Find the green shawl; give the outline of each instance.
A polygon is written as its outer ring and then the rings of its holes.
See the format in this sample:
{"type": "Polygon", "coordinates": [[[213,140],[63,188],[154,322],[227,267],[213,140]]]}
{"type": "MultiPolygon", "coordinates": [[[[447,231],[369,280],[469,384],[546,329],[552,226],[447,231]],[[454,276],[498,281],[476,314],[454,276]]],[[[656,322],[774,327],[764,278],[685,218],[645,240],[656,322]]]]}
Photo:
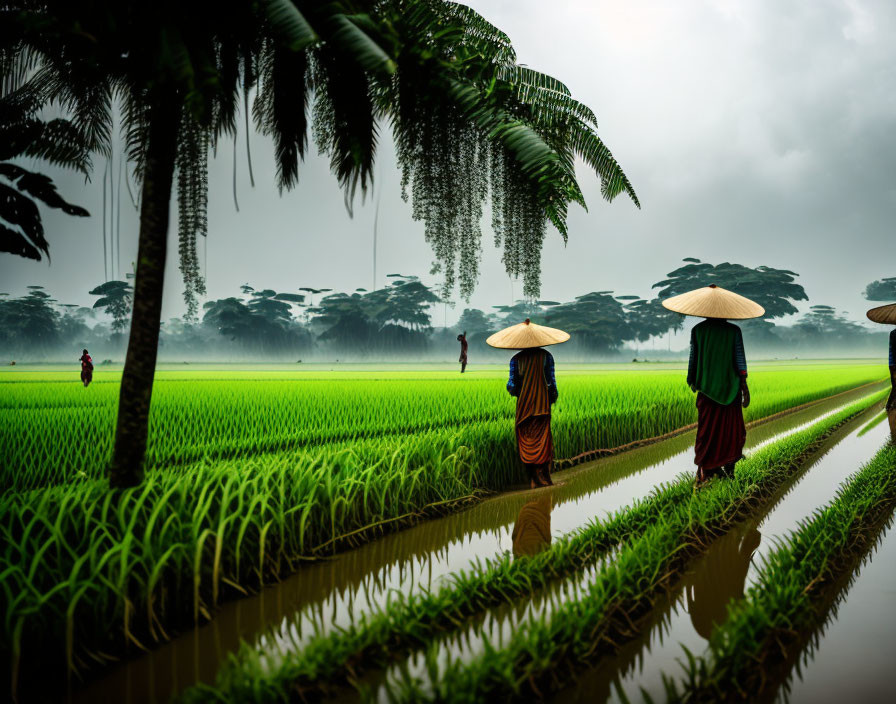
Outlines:
{"type": "Polygon", "coordinates": [[[726,321],[708,319],[693,327],[696,346],[696,370],[694,384],[697,390],[721,405],[728,405],[735,401],[740,388],[740,378],[735,368],[734,359],[735,340],[740,329],[726,321]]]}

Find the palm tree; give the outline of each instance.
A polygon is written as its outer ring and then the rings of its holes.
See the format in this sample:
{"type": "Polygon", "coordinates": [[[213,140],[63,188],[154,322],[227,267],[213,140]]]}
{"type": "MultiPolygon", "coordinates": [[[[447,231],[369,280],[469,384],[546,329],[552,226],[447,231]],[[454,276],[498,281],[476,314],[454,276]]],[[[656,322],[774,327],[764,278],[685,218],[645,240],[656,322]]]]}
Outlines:
{"type": "Polygon", "coordinates": [[[98,152],[109,155],[115,100],[121,101],[128,157],[142,183],[138,259],[130,337],[121,387],[110,483],[118,488],[140,482],[158,341],[170,199],[176,171],[179,208],[180,258],[189,315],[204,289],[196,254],[196,237],[206,234],[207,151],[223,137],[236,137],[239,105],[248,124],[250,91],[257,91],[252,110],[257,129],[274,139],[279,188],[294,187],[307,142],[309,106],[314,137],[344,190],[349,208],[356,192],[370,187],[380,124],[391,125],[414,217],[423,221],[449,288],[458,276],[462,295],[468,297],[477,278],[483,200],[491,196],[495,235],[503,245],[507,272],[523,275],[526,296],[539,288],[540,248],[550,221],[565,238],[568,203],[585,203],[572,169],[576,154],[600,176],[605,199],[625,192],[638,204],[631,184],[597,135],[595,115],[555,79],[517,65],[509,38],[467,7],[439,0],[344,0],[336,4],[302,0],[260,0],[232,3],[223,12],[216,2],[91,3],[74,0],[6,2],[0,14],[0,65],[6,85],[39,87],[44,102],[61,104],[98,152]]]}
{"type": "Polygon", "coordinates": [[[104,283],[90,290],[88,294],[101,297],[93,304],[93,309],[105,309],[113,318],[112,329],[114,338],[120,335],[127,327],[128,317],[130,313],[133,294],[133,288],[125,281],[112,280],[104,283]]]}
{"type": "Polygon", "coordinates": [[[83,137],[71,122],[60,119],[45,121],[36,116],[40,107],[39,94],[27,87],[5,92],[0,102],[0,210],[0,252],[6,252],[34,260],[41,260],[41,252],[49,257],[49,244],[45,237],[38,203],[74,216],[89,216],[88,211],[65,201],[58,193],[51,179],[42,174],[31,171],[9,160],[22,156],[39,158],[59,166],[73,168],[87,174],[90,165],[89,154],[83,137]]]}

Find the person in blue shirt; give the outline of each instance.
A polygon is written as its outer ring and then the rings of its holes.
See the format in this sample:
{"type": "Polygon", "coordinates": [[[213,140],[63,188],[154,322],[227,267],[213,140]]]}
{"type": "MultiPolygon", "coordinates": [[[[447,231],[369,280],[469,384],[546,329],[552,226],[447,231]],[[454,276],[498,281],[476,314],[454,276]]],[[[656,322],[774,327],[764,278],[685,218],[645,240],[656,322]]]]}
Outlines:
{"type": "Polygon", "coordinates": [[[507,391],[517,399],[516,416],[516,434],[520,458],[529,475],[531,488],[553,485],[550,475],[554,452],[551,430],[551,407],[558,397],[553,356],[541,347],[536,347],[522,350],[511,358],[507,391]]]}
{"type": "Polygon", "coordinates": [[[889,335],[889,368],[891,376],[891,391],[887,405],[887,410],[892,411],[896,410],[896,326],[889,335]]]}
{"type": "MultiPolygon", "coordinates": [[[[889,334],[889,350],[888,361],[891,380],[891,389],[886,406],[893,443],[896,444],[896,327],[889,334]]],[[[877,323],[896,326],[896,302],[869,310],[866,314],[869,319],[877,323]]]]}

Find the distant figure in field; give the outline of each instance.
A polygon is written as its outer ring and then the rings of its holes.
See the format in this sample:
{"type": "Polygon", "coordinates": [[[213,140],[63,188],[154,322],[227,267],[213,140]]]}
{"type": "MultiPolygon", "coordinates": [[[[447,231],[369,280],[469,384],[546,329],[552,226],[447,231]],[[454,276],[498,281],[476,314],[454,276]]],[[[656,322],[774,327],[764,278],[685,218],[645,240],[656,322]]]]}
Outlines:
{"type": "Polygon", "coordinates": [[[521,509],[512,532],[512,552],[515,557],[536,555],[551,544],[551,528],[550,515],[552,508],[552,496],[551,492],[545,492],[536,500],[526,503],[521,509]]]}
{"type": "Polygon", "coordinates": [[[84,349],[79,361],[81,362],[81,372],[80,377],[83,384],[86,388],[92,381],[93,367],[92,359],[87,349],[84,349]]]}
{"type": "Polygon", "coordinates": [[[461,346],[459,361],[461,365],[461,373],[464,373],[465,369],[467,365],[467,359],[468,343],[466,337],[466,331],[464,331],[463,334],[457,336],[457,340],[460,342],[461,346]]]}
{"type": "MultiPolygon", "coordinates": [[[[891,391],[887,401],[886,408],[892,439],[896,444],[896,327],[889,334],[889,355],[888,359],[891,382],[891,391]]],[[[870,309],[866,314],[869,319],[877,323],[896,326],[896,303],[870,309]]]]}
{"type": "Polygon", "coordinates": [[[765,310],[753,301],[713,285],[663,300],[663,307],[680,313],[707,318],[692,328],[687,383],[697,395],[698,425],[695,443],[695,458],[698,485],[719,474],[728,477],[733,477],[736,462],[742,458],[746,435],[743,411],[751,402],[747,382],[747,368],[741,329],[726,319],[746,319],[762,316],[765,310]]]}
{"type": "Polygon", "coordinates": [[[530,489],[554,484],[550,476],[554,453],[551,431],[551,407],[558,397],[553,356],[541,346],[565,342],[570,336],[562,331],[537,325],[526,319],[523,323],[504,329],[488,338],[487,343],[491,346],[504,349],[521,349],[510,361],[507,391],[517,398],[515,426],[519,454],[530,481],[530,489]]]}

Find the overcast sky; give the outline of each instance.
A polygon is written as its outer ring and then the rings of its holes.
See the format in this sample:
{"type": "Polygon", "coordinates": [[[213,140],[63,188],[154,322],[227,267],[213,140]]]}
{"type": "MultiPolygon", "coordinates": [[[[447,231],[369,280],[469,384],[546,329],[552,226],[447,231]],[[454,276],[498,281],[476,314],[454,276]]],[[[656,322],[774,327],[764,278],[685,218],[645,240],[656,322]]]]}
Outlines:
{"type": "MultiPolygon", "coordinates": [[[[798,272],[812,303],[830,304],[860,320],[869,304],[860,295],[868,281],[896,274],[896,8],[892,0],[641,0],[612,1],[475,0],[470,4],[512,37],[520,62],[559,78],[598,115],[600,134],[630,177],[643,205],[640,211],[621,195],[612,205],[601,200],[598,181],[583,168],[578,170],[590,211],[572,205],[568,246],[551,230],[544,249],[542,298],[565,300],[595,289],[650,296],[650,287],[686,257],[788,268],[798,272]]],[[[209,236],[205,261],[210,298],[237,295],[240,283],[292,292],[304,285],[350,291],[373,284],[372,240],[374,204],[380,196],[377,285],[390,273],[427,275],[433,259],[420,224],[411,220],[410,206],[401,201],[393,153],[385,144],[377,170],[377,192],[350,218],[326,162],[316,157],[305,163],[299,188],[280,197],[275,186],[270,144],[263,137],[251,137],[256,188],[249,187],[243,142],[237,153],[238,213],[233,205],[233,145],[220,149],[210,168],[209,236]]],[[[64,196],[90,210],[94,217],[82,219],[45,213],[52,265],[0,255],[0,290],[19,295],[27,284],[44,284],[60,301],[89,304],[88,289],[102,282],[102,161],[90,185],[74,175],[42,169],[55,177],[64,196]]],[[[483,308],[508,303],[522,288],[507,278],[485,222],[481,281],[469,305],[483,308]]],[[[121,210],[122,269],[129,270],[136,253],[137,217],[125,190],[121,210]]],[[[164,318],[183,312],[175,235],[172,230],[164,318]]],[[[447,313],[451,323],[466,303],[447,313]]]]}

